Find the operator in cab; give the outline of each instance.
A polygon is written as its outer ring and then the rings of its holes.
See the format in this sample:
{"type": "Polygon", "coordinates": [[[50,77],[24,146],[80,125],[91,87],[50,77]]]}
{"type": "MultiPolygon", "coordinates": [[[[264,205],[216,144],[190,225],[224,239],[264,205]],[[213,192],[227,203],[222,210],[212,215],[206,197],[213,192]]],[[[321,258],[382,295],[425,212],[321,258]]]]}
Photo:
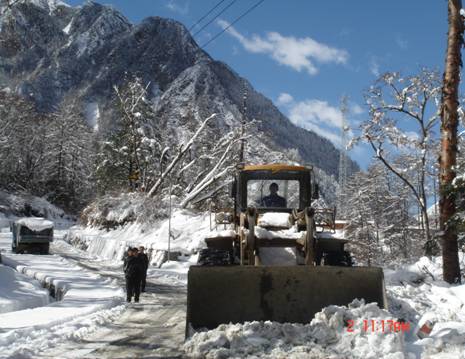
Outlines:
{"type": "Polygon", "coordinates": [[[267,196],[263,197],[262,201],[262,205],[265,207],[270,207],[285,208],[287,207],[287,203],[285,198],[278,195],[279,187],[277,183],[274,182],[270,184],[269,188],[270,194],[267,196]]]}

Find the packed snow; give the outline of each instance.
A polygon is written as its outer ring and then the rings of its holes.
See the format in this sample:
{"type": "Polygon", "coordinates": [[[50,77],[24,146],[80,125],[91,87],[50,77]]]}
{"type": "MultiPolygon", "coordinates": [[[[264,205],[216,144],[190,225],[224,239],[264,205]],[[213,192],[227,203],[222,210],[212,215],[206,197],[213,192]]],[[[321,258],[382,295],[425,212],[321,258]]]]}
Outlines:
{"type": "Polygon", "coordinates": [[[54,223],[51,221],[43,219],[45,218],[29,217],[25,217],[20,219],[15,222],[16,223],[20,225],[25,226],[33,231],[38,232],[48,229],[52,229],[54,227],[54,223]]]}
{"type": "Polygon", "coordinates": [[[264,227],[278,227],[289,228],[290,224],[290,215],[289,213],[273,212],[269,212],[263,214],[259,216],[258,221],[258,225],[264,227]]]}
{"type": "Polygon", "coordinates": [[[47,305],[50,301],[49,292],[40,285],[37,281],[19,273],[10,267],[0,264],[0,314],[10,312],[47,305]]]}
{"type": "Polygon", "coordinates": [[[348,307],[338,306],[328,306],[314,316],[309,324],[281,323],[267,321],[263,322],[247,322],[243,324],[224,324],[213,330],[196,333],[186,343],[184,347],[189,356],[195,358],[328,358],[339,359],[348,358],[363,358],[368,359],[389,358],[393,359],[404,358],[405,346],[402,332],[377,330],[373,331],[363,329],[364,320],[382,322],[380,321],[397,320],[388,311],[381,309],[374,303],[365,304],[362,300],[354,300],[348,307]],[[348,328],[349,320],[353,321],[353,328],[348,328]]]}
{"type": "MultiPolygon", "coordinates": [[[[11,234],[2,231],[0,244],[2,252],[2,263],[10,268],[1,265],[0,302],[6,310],[0,314],[0,358],[16,356],[26,357],[52,346],[57,342],[80,337],[85,334],[98,328],[101,324],[112,320],[124,310],[124,292],[112,279],[104,278],[93,272],[88,271],[64,258],[57,255],[16,255],[8,252],[11,234]],[[50,299],[48,292],[53,294],[56,299],[50,299]],[[45,286],[48,290],[40,289],[45,286]]],[[[61,246],[68,251],[75,250],[60,239],[52,247],[56,248],[61,246]]]]}
{"type": "Polygon", "coordinates": [[[297,239],[302,237],[305,233],[306,232],[300,232],[294,227],[285,230],[271,231],[261,227],[256,227],[255,226],[254,231],[256,237],[262,239],[267,239],[271,240],[275,238],[284,238],[297,239]]]}

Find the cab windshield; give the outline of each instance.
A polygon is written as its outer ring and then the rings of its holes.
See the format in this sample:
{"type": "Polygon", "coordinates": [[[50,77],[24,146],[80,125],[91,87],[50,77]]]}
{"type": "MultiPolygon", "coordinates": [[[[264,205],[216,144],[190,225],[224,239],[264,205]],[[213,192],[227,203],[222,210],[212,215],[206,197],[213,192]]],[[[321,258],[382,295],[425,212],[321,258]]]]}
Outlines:
{"type": "Polygon", "coordinates": [[[290,209],[299,207],[300,184],[298,180],[249,180],[247,183],[247,207],[272,208],[286,208],[290,209]]]}

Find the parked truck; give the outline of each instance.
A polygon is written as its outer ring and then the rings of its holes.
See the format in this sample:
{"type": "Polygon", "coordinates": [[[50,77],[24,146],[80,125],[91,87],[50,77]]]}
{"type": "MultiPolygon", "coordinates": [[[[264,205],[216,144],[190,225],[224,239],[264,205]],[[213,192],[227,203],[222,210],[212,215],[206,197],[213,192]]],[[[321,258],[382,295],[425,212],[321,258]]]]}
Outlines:
{"type": "Polygon", "coordinates": [[[53,240],[53,233],[54,223],[43,218],[33,217],[24,217],[13,222],[11,226],[12,234],[12,251],[15,253],[31,253],[48,254],[50,244],[53,240]]]}

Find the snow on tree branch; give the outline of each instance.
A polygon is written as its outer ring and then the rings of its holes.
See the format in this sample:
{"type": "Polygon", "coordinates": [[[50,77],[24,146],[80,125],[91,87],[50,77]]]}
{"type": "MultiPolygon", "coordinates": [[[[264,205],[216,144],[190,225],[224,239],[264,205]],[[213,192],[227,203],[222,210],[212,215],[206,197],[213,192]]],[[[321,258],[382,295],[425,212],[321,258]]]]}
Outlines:
{"type": "Polygon", "coordinates": [[[201,133],[204,129],[208,122],[212,119],[216,117],[216,114],[213,114],[203,121],[201,125],[188,142],[180,146],[177,154],[165,170],[160,176],[148,193],[149,196],[152,197],[156,194],[166,177],[170,174],[173,169],[191,147],[197,138],[201,133]]]}

